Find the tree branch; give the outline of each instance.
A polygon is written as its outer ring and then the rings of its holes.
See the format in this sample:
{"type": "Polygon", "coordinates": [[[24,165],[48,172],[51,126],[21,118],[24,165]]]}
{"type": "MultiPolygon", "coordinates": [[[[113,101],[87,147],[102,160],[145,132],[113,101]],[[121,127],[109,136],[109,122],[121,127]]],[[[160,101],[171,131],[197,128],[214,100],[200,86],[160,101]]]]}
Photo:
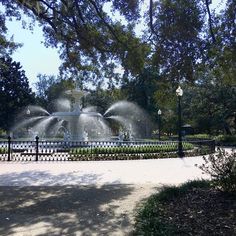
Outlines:
{"type": "MultiPolygon", "coordinates": [[[[150,0],[149,11],[150,25],[151,33],[156,35],[158,39],[158,37],[159,37],[157,33],[154,28],[153,21],[153,0],[150,0]]],[[[148,38],[151,38],[151,34],[150,37],[148,38]]]]}
{"type": "Polygon", "coordinates": [[[209,26],[210,33],[212,38],[214,44],[216,41],[216,40],[213,30],[212,25],[212,21],[209,5],[209,0],[205,0],[205,2],[207,9],[208,16],[209,26]]]}

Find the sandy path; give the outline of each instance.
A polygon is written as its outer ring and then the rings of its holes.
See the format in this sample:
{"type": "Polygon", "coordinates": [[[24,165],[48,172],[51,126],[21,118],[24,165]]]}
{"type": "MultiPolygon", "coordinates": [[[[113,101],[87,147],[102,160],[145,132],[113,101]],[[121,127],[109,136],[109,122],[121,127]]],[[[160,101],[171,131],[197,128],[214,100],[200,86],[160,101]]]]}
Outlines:
{"type": "Polygon", "coordinates": [[[198,157],[193,158],[177,159],[123,161],[79,162],[56,162],[50,163],[46,162],[30,163],[15,162],[7,163],[0,163],[0,235],[34,236],[77,235],[87,236],[92,235],[128,235],[132,230],[133,224],[134,210],[140,200],[147,197],[158,190],[158,187],[164,184],[178,184],[189,180],[203,177],[201,171],[195,167],[195,163],[202,164],[202,159],[198,157]]]}
{"type": "Polygon", "coordinates": [[[184,181],[203,177],[200,169],[195,167],[195,164],[199,164],[203,162],[201,156],[181,159],[177,158],[167,159],[120,161],[101,161],[79,162],[0,162],[0,186],[43,186],[66,185],[84,185],[131,184],[178,184],[184,182],[184,181]]]}
{"type": "Polygon", "coordinates": [[[141,199],[145,198],[155,191],[152,185],[107,185],[99,187],[91,186],[58,186],[44,187],[40,186],[22,187],[0,187],[0,206],[1,210],[0,217],[0,236],[11,235],[23,236],[40,235],[50,236],[61,235],[128,235],[132,230],[134,210],[135,206],[139,203],[141,199]]]}

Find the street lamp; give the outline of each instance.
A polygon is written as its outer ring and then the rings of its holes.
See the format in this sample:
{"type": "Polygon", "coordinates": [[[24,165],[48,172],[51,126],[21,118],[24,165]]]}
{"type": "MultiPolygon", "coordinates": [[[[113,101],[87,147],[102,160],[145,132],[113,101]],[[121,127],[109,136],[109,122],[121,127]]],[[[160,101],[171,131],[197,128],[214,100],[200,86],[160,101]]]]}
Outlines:
{"type": "Polygon", "coordinates": [[[178,98],[178,153],[179,157],[183,157],[184,155],[182,141],[182,135],[181,128],[182,124],[181,115],[181,98],[183,94],[183,91],[180,86],[176,89],[176,94],[178,98]]]}
{"type": "Polygon", "coordinates": [[[158,113],[158,127],[159,131],[158,136],[159,142],[160,140],[160,128],[161,124],[160,126],[161,121],[160,117],[162,113],[162,112],[159,108],[158,113]]]}

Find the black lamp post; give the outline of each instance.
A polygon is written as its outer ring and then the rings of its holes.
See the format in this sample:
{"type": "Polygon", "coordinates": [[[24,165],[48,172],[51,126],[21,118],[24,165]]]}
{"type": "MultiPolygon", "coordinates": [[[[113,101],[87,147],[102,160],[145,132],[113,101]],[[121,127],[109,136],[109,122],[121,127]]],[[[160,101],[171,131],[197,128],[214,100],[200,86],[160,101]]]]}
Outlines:
{"type": "Polygon", "coordinates": [[[162,112],[159,108],[158,113],[158,130],[159,128],[158,136],[159,142],[161,137],[160,131],[161,123],[161,116],[162,112]]]}
{"type": "Polygon", "coordinates": [[[180,86],[176,89],[176,94],[178,98],[178,153],[179,157],[183,157],[184,155],[182,141],[182,135],[181,128],[182,124],[181,115],[181,98],[183,94],[183,91],[180,86]]]}

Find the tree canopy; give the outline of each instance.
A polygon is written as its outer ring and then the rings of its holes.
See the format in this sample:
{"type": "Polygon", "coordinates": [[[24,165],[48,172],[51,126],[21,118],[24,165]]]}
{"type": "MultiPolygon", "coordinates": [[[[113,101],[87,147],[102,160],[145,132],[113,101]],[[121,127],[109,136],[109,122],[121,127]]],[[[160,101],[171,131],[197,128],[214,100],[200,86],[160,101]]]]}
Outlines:
{"type": "Polygon", "coordinates": [[[39,21],[42,26],[45,36],[45,44],[48,46],[59,47],[60,55],[64,62],[62,68],[68,72],[77,74],[82,70],[84,75],[86,72],[97,80],[102,77],[106,77],[113,73],[117,63],[121,65],[132,73],[138,73],[143,66],[149,49],[148,45],[135,36],[134,31],[134,20],[138,17],[138,13],[137,9],[138,1],[129,1],[125,4],[121,1],[115,1],[112,5],[112,9],[117,10],[130,21],[126,25],[122,25],[118,20],[114,20],[105,10],[105,4],[111,2],[102,0],[98,1],[91,0],[81,1],[69,0],[71,1],[62,1],[24,0],[10,2],[6,1],[1,1],[6,7],[7,15],[20,16],[19,8],[34,19],[39,21]]]}
{"type": "MultiPolygon", "coordinates": [[[[225,0],[227,6],[219,12],[210,9],[211,0],[151,0],[147,1],[143,0],[112,1],[108,0],[86,0],[82,1],[72,0],[16,0],[10,1],[0,0],[5,9],[5,13],[0,13],[1,18],[0,43],[0,54],[8,53],[17,46],[13,41],[7,41],[5,35],[7,31],[4,20],[14,18],[22,21],[22,13],[32,18],[32,28],[36,22],[41,25],[44,33],[46,46],[57,48],[63,63],[61,67],[62,79],[64,74],[68,78],[76,78],[85,84],[91,81],[97,86],[98,90],[88,98],[88,103],[103,101],[106,105],[109,97],[112,102],[118,96],[135,102],[146,109],[155,119],[158,107],[163,110],[163,123],[170,132],[176,128],[173,123],[176,119],[175,114],[176,104],[175,90],[179,82],[185,89],[187,99],[192,101],[191,105],[184,100],[186,107],[184,118],[201,132],[201,127],[208,132],[217,132],[221,129],[230,134],[229,119],[233,120],[235,116],[235,108],[230,100],[234,99],[235,95],[236,55],[236,27],[235,0],[225,0]],[[109,84],[118,82],[121,89],[110,86],[107,92],[100,87],[103,80],[109,84]],[[141,22],[143,26],[142,32],[137,33],[137,28],[141,22]],[[120,67],[123,73],[118,73],[120,67]],[[202,99],[204,93],[208,95],[202,99]]],[[[59,80],[41,75],[37,84],[38,96],[47,104],[49,99],[55,99],[60,91],[73,86],[72,79],[63,79],[59,80]]]]}
{"type": "MultiPolygon", "coordinates": [[[[150,0],[149,2],[142,0],[113,1],[107,0],[87,0],[83,1],[71,0],[67,1],[61,0],[51,0],[47,1],[41,0],[15,0],[10,2],[2,0],[0,1],[6,8],[6,15],[20,19],[22,13],[19,9],[41,24],[44,32],[46,45],[58,48],[63,64],[61,68],[65,73],[82,74],[81,80],[92,80],[97,82],[105,78],[118,79],[116,71],[117,65],[121,65],[127,75],[137,75],[149,64],[157,66],[159,71],[166,79],[174,81],[195,81],[195,72],[200,64],[212,59],[209,51],[213,43],[216,51],[227,46],[235,33],[233,24],[235,17],[233,11],[236,3],[232,0],[227,0],[228,4],[222,15],[210,12],[209,5],[211,1],[183,0],[150,0]],[[146,25],[143,36],[137,36],[135,28],[139,22],[144,20],[146,25]],[[224,35],[223,40],[219,40],[220,35],[224,35]],[[148,5],[143,13],[144,5],[148,5]]],[[[229,61],[228,54],[233,54],[231,45],[224,51],[229,61]]]]}
{"type": "Polygon", "coordinates": [[[11,53],[21,45],[19,44],[18,44],[13,41],[13,37],[9,38],[11,39],[9,41],[6,36],[7,32],[7,28],[5,23],[6,17],[6,15],[0,11],[0,56],[7,56],[11,54],[13,54],[11,53]]]}
{"type": "Polygon", "coordinates": [[[0,110],[0,128],[6,130],[10,130],[11,126],[13,125],[14,119],[16,115],[21,109],[29,104],[34,102],[34,95],[31,90],[29,86],[28,80],[25,75],[25,72],[21,69],[21,65],[8,57],[1,57],[0,60],[0,99],[1,103],[0,110]]]}

